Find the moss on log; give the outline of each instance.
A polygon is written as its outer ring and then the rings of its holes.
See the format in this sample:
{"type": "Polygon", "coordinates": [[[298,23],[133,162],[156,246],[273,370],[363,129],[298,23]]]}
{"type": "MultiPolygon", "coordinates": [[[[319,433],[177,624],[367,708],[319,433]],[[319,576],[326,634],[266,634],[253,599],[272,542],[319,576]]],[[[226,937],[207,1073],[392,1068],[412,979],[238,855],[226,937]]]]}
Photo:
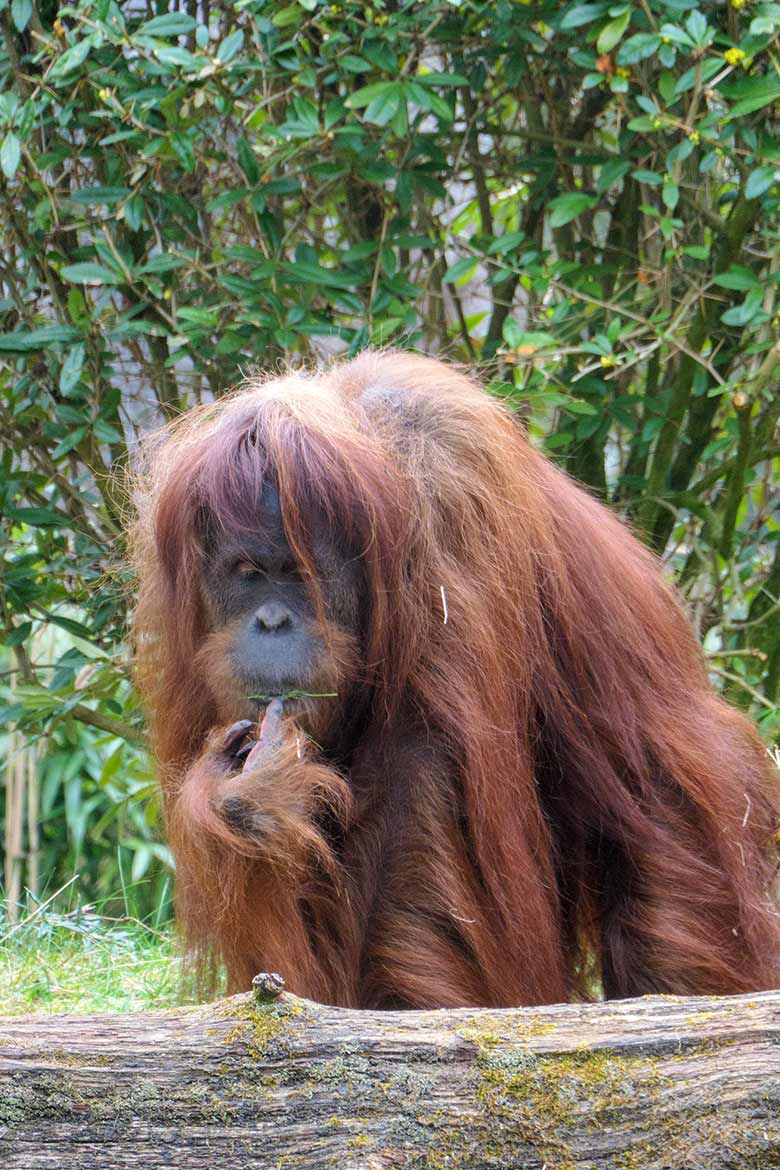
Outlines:
{"type": "Polygon", "coordinates": [[[0,1019],[0,1166],[5,1170],[207,1170],[326,1170],[390,1170],[728,1170],[780,1170],[780,992],[730,998],[652,997],[630,1001],[495,1011],[359,1012],[323,1006],[284,994],[263,1004],[249,994],[205,1006],[144,1014],[0,1019]]]}

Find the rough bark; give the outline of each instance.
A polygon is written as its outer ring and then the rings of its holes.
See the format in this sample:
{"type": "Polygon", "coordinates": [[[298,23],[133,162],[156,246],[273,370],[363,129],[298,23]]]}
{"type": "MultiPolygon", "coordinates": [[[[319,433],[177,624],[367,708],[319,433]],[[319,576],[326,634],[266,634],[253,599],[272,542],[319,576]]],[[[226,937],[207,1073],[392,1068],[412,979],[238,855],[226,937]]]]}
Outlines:
{"type": "Polygon", "coordinates": [[[0,1024],[0,1165],[6,1170],[157,1170],[250,1170],[254,1168],[373,1170],[398,1167],[501,1170],[661,1170],[769,1170],[780,1165],[780,991],[725,999],[655,997],[629,1001],[500,1011],[356,1012],[318,1005],[286,995],[264,1005],[247,995],[210,1005],[148,1014],[5,1019],[0,1024]]]}

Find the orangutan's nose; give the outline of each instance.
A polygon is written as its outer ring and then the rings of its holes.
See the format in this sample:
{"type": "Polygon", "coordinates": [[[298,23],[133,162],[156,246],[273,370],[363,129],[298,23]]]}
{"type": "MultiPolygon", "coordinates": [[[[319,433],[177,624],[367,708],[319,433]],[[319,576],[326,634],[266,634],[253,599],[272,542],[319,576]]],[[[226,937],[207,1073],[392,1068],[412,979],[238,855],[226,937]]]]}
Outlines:
{"type": "Polygon", "coordinates": [[[292,616],[290,610],[278,601],[268,601],[257,609],[255,615],[255,622],[258,629],[261,633],[268,633],[287,632],[292,628],[292,616]]]}

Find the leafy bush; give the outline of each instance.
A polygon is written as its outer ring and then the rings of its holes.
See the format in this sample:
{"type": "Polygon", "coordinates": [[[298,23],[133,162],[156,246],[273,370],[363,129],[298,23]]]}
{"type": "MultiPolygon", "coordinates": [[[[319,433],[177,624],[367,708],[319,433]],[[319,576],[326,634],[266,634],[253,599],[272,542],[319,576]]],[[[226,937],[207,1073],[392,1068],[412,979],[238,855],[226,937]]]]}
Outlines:
{"type": "MultiPolygon", "coordinates": [[[[18,720],[24,740],[45,735],[49,753],[97,752],[100,765],[71,764],[69,778],[89,804],[78,849],[105,861],[120,843],[145,852],[136,874],[163,880],[149,820],[105,830],[111,802],[125,809],[144,766],[123,638],[128,592],[119,570],[125,493],[117,470],[129,462],[140,431],[234,384],[244,370],[377,344],[410,345],[465,361],[525,416],[532,435],[581,480],[629,515],[684,588],[711,662],[732,700],[752,707],[769,737],[777,732],[780,683],[777,394],[780,170],[778,47],[780,5],[647,0],[641,4],[531,2],[254,2],[168,7],[101,1],[62,6],[16,0],[1,7],[0,184],[3,525],[2,620],[10,681],[5,718],[18,720]]],[[[63,870],[68,786],[45,813],[63,870]]],[[[106,890],[117,874],[110,866],[89,880],[106,890]]]]}

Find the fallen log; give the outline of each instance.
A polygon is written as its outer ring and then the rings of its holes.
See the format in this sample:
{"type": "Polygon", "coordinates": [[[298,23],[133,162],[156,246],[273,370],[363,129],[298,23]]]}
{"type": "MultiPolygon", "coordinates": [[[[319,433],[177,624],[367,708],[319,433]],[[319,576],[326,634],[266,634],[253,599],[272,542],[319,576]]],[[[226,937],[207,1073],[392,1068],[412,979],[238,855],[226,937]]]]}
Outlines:
{"type": "Polygon", "coordinates": [[[527,1009],[402,1012],[351,1011],[324,1006],[283,994],[262,1003],[251,993],[208,1005],[150,1013],[85,1017],[32,1017],[0,1020],[0,1166],[5,1170],[249,1170],[418,1168],[422,1170],[770,1170],[780,1166],[780,991],[729,998],[651,997],[627,1001],[527,1009]]]}

